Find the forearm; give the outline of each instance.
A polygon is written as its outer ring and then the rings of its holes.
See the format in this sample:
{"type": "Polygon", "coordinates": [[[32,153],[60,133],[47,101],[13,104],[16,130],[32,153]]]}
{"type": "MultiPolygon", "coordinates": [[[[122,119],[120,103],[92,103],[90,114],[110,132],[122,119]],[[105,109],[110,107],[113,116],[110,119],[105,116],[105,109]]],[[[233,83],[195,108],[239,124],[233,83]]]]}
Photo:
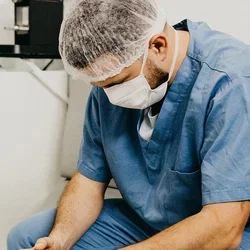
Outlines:
{"type": "Polygon", "coordinates": [[[202,212],[185,220],[165,230],[151,238],[139,243],[128,247],[122,248],[122,250],[162,250],[178,250],[209,250],[213,249],[222,250],[232,250],[238,248],[241,240],[241,231],[238,232],[233,228],[228,227],[227,222],[223,223],[218,223],[218,218],[214,217],[209,213],[202,212]]]}
{"type": "Polygon", "coordinates": [[[77,241],[90,227],[95,221],[99,215],[101,211],[103,204],[103,197],[99,191],[91,190],[89,186],[84,187],[82,183],[81,184],[76,180],[72,179],[66,188],[60,199],[58,206],[57,212],[54,225],[52,230],[50,234],[50,237],[56,240],[59,240],[63,250],[67,250],[71,248],[77,241]]]}

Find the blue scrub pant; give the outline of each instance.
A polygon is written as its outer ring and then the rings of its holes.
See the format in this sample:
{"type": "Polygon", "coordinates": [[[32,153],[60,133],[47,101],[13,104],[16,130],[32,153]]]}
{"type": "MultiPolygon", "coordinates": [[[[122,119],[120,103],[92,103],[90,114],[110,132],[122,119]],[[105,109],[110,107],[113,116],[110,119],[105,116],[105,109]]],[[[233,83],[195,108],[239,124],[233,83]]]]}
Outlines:
{"type": "MultiPolygon", "coordinates": [[[[112,250],[133,244],[144,240],[152,236],[158,232],[145,223],[131,208],[123,199],[109,199],[104,201],[104,205],[100,215],[96,221],[71,249],[74,250],[96,249],[108,250],[112,250]]],[[[7,250],[19,250],[23,248],[30,248],[34,246],[36,241],[40,238],[48,236],[53,226],[56,212],[56,209],[52,209],[47,211],[39,213],[21,222],[10,231],[7,241],[7,250]]]]}

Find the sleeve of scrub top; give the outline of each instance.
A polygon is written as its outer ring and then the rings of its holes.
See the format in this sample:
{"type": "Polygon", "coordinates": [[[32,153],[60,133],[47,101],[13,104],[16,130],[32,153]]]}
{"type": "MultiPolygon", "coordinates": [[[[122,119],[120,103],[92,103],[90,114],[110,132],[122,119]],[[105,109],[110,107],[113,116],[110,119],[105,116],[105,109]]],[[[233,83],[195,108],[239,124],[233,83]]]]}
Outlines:
{"type": "Polygon", "coordinates": [[[250,200],[250,78],[243,77],[229,84],[219,91],[212,100],[210,104],[205,125],[205,137],[201,152],[202,163],[201,167],[202,175],[202,201],[203,205],[217,203],[250,200]]]}
{"type": "Polygon", "coordinates": [[[99,105],[97,99],[97,88],[94,87],[89,97],[86,109],[84,126],[83,131],[83,137],[80,149],[79,157],[77,165],[78,171],[86,177],[92,180],[99,182],[107,183],[112,179],[111,174],[105,156],[103,148],[100,129],[99,112],[99,105]]]}

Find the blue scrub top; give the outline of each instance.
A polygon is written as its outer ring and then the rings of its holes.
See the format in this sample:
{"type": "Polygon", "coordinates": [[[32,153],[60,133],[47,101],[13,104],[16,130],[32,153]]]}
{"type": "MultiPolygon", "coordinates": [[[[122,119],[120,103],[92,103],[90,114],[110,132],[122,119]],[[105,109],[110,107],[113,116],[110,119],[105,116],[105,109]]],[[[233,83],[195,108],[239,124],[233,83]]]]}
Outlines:
{"type": "Polygon", "coordinates": [[[215,203],[250,200],[250,47],[226,34],[211,30],[206,23],[194,23],[186,19],[174,27],[179,30],[189,30],[191,37],[187,55],[173,83],[166,94],[150,143],[140,137],[139,130],[144,111],[122,108],[111,104],[102,88],[94,87],[90,95],[87,107],[84,129],[84,139],[81,146],[78,168],[83,175],[98,182],[108,182],[113,177],[123,197],[138,214],[151,226],[160,231],[200,211],[204,205],[215,203]]]}

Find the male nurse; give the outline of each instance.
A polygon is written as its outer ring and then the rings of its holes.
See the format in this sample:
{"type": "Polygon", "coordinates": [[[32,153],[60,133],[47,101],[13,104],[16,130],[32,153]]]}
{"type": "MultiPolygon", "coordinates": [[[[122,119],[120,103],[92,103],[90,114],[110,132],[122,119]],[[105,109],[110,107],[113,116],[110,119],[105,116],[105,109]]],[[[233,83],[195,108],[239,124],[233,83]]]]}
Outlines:
{"type": "Polygon", "coordinates": [[[83,136],[78,163],[78,169],[62,195],[58,207],[35,215],[20,223],[10,231],[8,239],[8,250],[32,249],[67,250],[97,249],[104,250],[122,249],[127,250],[217,250],[250,249],[250,100],[250,47],[228,35],[210,29],[207,24],[185,20],[172,27],[167,23],[162,10],[154,0],[77,0],[64,19],[61,30],[59,49],[67,72],[75,78],[82,80],[82,84],[90,84],[94,86],[88,100],[83,136]],[[110,179],[113,177],[123,198],[104,200],[104,194],[110,179]]]}

